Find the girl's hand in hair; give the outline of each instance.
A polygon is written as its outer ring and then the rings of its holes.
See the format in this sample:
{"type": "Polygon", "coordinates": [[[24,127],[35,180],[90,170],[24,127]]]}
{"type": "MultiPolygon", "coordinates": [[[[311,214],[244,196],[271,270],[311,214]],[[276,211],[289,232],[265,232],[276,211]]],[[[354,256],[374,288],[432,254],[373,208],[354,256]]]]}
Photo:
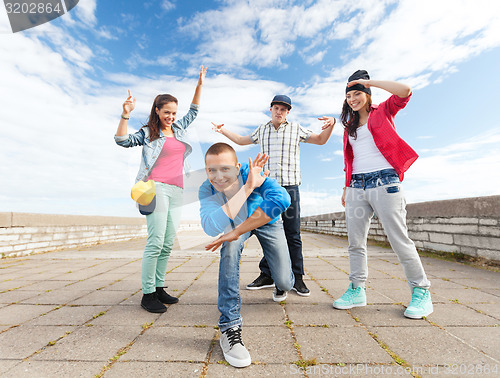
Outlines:
{"type": "Polygon", "coordinates": [[[372,84],[371,85],[371,80],[361,79],[357,79],[359,80],[354,80],[348,83],[347,86],[350,87],[357,84],[361,84],[362,85],[366,88],[370,88],[372,84]]]}
{"type": "Polygon", "coordinates": [[[136,98],[134,97],[133,99],[132,97],[130,89],[128,91],[128,95],[129,95],[126,100],[123,104],[123,115],[129,115],[135,108],[136,98]]]}

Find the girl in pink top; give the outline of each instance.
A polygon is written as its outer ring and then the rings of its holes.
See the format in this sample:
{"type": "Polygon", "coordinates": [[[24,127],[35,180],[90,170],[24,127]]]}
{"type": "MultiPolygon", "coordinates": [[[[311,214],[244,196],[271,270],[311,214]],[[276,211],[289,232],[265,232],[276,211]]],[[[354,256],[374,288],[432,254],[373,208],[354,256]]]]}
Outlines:
{"type": "Polygon", "coordinates": [[[153,103],[148,121],[139,131],[133,134],[127,134],[127,122],[130,117],[130,113],[135,109],[135,100],[129,90],[129,96],[123,105],[123,111],[115,138],[117,144],[124,147],[143,146],[140,166],[136,181],[143,180],[151,180],[155,181],[156,195],[153,204],[147,207],[139,207],[140,211],[146,216],[148,233],[148,237],[143,256],[141,273],[143,297],[140,305],[149,312],[160,313],[167,311],[165,304],[177,303],[178,299],[165,292],[164,285],[167,264],[174,241],[181,214],[181,207],[183,203],[183,162],[192,149],[185,137],[185,129],[193,122],[197,115],[201,96],[201,90],[207,69],[202,66],[192,103],[188,112],[183,118],[177,120],[177,99],[169,94],[161,94],[156,97],[153,103]]]}

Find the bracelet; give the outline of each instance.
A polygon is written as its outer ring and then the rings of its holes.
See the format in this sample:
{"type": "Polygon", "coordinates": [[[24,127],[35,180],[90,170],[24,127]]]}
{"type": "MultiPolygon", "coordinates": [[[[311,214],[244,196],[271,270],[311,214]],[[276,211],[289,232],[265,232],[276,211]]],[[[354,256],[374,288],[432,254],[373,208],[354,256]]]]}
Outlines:
{"type": "Polygon", "coordinates": [[[128,120],[131,118],[129,117],[125,117],[122,113],[121,118],[123,119],[128,120]]]}

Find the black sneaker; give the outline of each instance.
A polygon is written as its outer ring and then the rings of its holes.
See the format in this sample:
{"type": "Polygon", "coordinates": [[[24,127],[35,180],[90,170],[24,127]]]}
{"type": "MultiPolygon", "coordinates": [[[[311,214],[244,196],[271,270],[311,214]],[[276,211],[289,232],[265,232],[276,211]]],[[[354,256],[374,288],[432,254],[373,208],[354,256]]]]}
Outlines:
{"type": "Polygon", "coordinates": [[[178,302],[180,300],[177,298],[172,296],[165,292],[164,288],[162,287],[157,287],[156,289],[156,293],[159,301],[165,304],[174,304],[178,302]]]}
{"type": "Polygon", "coordinates": [[[294,287],[291,289],[294,290],[298,295],[303,296],[308,296],[310,295],[310,291],[307,287],[302,279],[303,278],[296,278],[295,280],[294,287]]]}
{"type": "Polygon", "coordinates": [[[143,296],[141,302],[141,306],[146,310],[149,312],[156,313],[163,313],[167,311],[167,309],[159,300],[156,292],[155,292],[147,294],[143,294],[143,296]]]}
{"type": "Polygon", "coordinates": [[[274,287],[274,282],[272,278],[268,276],[263,273],[260,273],[259,277],[256,279],[251,283],[246,286],[246,289],[251,290],[257,290],[265,288],[269,288],[274,287]]]}

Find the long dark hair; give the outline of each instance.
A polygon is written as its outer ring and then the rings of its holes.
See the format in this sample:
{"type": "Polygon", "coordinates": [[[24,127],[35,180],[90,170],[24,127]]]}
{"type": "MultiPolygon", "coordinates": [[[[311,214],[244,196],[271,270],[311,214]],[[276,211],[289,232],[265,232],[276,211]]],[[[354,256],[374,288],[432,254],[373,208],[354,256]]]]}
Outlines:
{"type": "MultiPolygon", "coordinates": [[[[340,119],[348,133],[348,135],[356,139],[357,135],[357,128],[360,126],[359,123],[360,116],[358,111],[353,111],[351,107],[348,105],[347,100],[344,100],[340,119]]],[[[365,93],[367,98],[367,102],[366,104],[367,110],[369,113],[372,102],[371,95],[365,93]]]]}
{"type": "Polygon", "coordinates": [[[156,109],[161,110],[164,105],[171,102],[178,104],[178,100],[173,96],[169,94],[159,94],[155,99],[153,103],[149,117],[147,123],[142,127],[148,126],[150,131],[149,136],[150,141],[153,141],[159,138],[161,134],[160,121],[159,117],[156,112],[156,109]]]}

